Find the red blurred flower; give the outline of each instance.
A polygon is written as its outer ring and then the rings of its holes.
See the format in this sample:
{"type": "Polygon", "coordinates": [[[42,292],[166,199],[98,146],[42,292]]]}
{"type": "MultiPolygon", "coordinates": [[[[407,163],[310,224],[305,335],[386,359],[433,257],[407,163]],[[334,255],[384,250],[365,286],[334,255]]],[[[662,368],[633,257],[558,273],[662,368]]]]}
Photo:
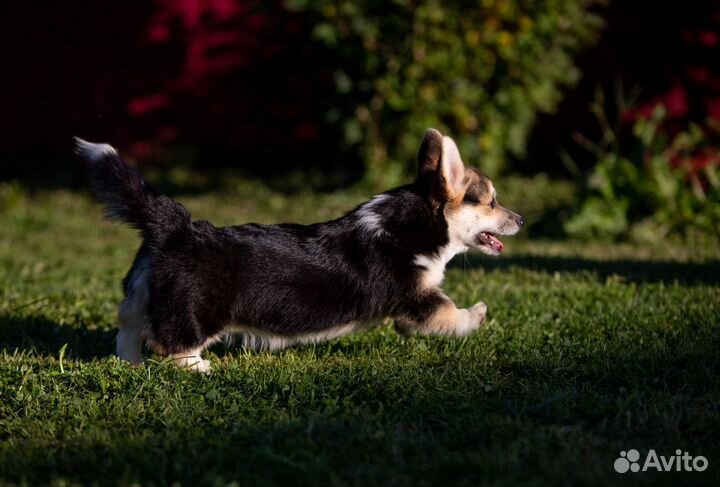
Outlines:
{"type": "Polygon", "coordinates": [[[718,122],[720,122],[720,97],[717,97],[708,99],[705,103],[705,106],[707,110],[709,116],[718,122]]]}
{"type": "Polygon", "coordinates": [[[157,110],[166,107],[170,101],[169,95],[162,93],[133,99],[128,104],[128,112],[133,116],[141,116],[149,112],[157,110]]]}
{"type": "Polygon", "coordinates": [[[702,31],[697,34],[697,39],[699,43],[705,46],[709,47],[713,47],[717,45],[720,41],[720,37],[717,32],[713,31],[702,31]]]}

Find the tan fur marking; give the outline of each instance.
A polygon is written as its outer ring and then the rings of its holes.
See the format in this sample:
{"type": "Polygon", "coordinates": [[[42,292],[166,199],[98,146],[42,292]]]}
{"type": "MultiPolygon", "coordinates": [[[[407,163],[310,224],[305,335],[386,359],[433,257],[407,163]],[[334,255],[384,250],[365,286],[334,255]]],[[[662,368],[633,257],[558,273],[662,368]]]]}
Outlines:
{"type": "Polygon", "coordinates": [[[421,322],[414,322],[397,323],[396,328],[401,333],[407,335],[414,333],[435,335],[454,336],[465,336],[478,329],[485,319],[487,307],[484,303],[480,302],[468,309],[458,309],[452,301],[446,297],[446,301],[438,305],[432,314],[425,320],[421,322]]]}
{"type": "Polygon", "coordinates": [[[454,332],[459,319],[459,311],[453,302],[447,302],[437,308],[433,315],[424,323],[423,323],[418,331],[422,333],[428,333],[444,335],[452,335],[454,332]]]}
{"type": "Polygon", "coordinates": [[[474,168],[465,166],[465,172],[463,190],[456,193],[453,198],[445,208],[450,211],[459,209],[462,205],[465,196],[470,190],[479,195],[481,203],[488,205],[493,198],[493,191],[492,184],[488,178],[478,170],[474,168]]]}
{"type": "Polygon", "coordinates": [[[517,222],[517,215],[496,203],[492,208],[491,203],[495,197],[495,189],[491,181],[481,172],[474,168],[466,168],[464,180],[464,190],[455,195],[452,200],[447,202],[444,208],[445,215],[448,222],[451,241],[457,241],[469,248],[478,248],[482,251],[491,255],[497,255],[497,252],[482,246],[477,246],[476,237],[479,231],[488,232],[497,235],[511,235],[516,234],[520,227],[517,222]]]}

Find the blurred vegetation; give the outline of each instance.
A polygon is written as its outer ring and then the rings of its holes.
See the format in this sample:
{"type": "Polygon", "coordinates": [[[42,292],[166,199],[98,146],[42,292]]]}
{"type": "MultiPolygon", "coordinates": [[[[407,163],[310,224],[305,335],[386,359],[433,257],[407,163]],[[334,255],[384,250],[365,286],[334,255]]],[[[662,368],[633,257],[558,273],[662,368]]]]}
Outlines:
{"type": "Polygon", "coordinates": [[[701,233],[717,237],[720,233],[720,152],[716,149],[720,144],[720,125],[710,119],[705,127],[691,123],[673,133],[662,127],[666,117],[666,108],[659,103],[649,117],[640,117],[632,124],[610,123],[604,111],[603,96],[592,107],[602,128],[603,138],[596,143],[580,137],[582,144],[596,156],[597,162],[579,195],[580,204],[575,214],[565,223],[564,228],[570,236],[582,238],[630,238],[647,241],[666,237],[671,234],[687,237],[701,233]],[[628,127],[631,133],[624,133],[628,127]]]}
{"type": "Polygon", "coordinates": [[[598,39],[604,21],[592,8],[602,0],[557,0],[538,2],[514,0],[437,1],[253,0],[132,2],[118,6],[108,1],[94,3],[91,9],[54,6],[41,10],[15,5],[17,18],[33,18],[41,27],[34,42],[20,42],[12,57],[25,68],[6,92],[0,92],[0,103],[8,107],[0,137],[8,138],[5,148],[11,156],[0,157],[1,177],[71,185],[66,166],[59,170],[57,161],[68,157],[71,135],[112,142],[128,159],[144,165],[189,166],[205,170],[230,167],[262,180],[286,178],[285,187],[337,188],[365,179],[378,188],[387,188],[407,176],[414,163],[420,138],[427,127],[437,127],[456,138],[468,163],[483,167],[489,174],[497,174],[511,157],[523,157],[526,141],[539,113],[555,111],[565,88],[580,79],[575,56],[598,39]],[[31,154],[26,148],[36,140],[44,140],[31,154]],[[49,77],[58,90],[46,90],[49,77]],[[27,63],[39,57],[49,63],[27,63]],[[54,29],[60,17],[62,30],[54,29]]]}
{"type": "MultiPolygon", "coordinates": [[[[457,140],[466,163],[480,167],[494,179],[502,203],[527,216],[529,236],[649,240],[674,235],[686,238],[699,232],[718,237],[718,168],[720,164],[720,74],[717,64],[719,10],[711,5],[689,5],[682,11],[648,1],[610,2],[603,0],[447,0],[403,0],[354,2],[345,0],[225,0],[216,2],[159,0],[151,3],[135,1],[111,9],[108,1],[63,17],[62,31],[40,28],[34,43],[21,43],[13,55],[23,62],[43,56],[49,63],[30,63],[0,96],[0,104],[7,107],[0,136],[6,138],[0,158],[0,179],[22,183],[0,187],[0,203],[9,203],[26,188],[86,187],[82,163],[70,162],[72,134],[109,142],[165,192],[176,197],[221,192],[277,203],[278,190],[308,199],[318,190],[332,195],[340,187],[357,203],[368,195],[412,180],[419,141],[426,127],[437,127],[457,140]],[[623,82],[636,96],[622,107],[600,102],[587,109],[595,85],[607,90],[623,82]],[[647,10],[656,7],[654,23],[644,24],[647,10]],[[43,89],[50,77],[58,90],[43,89]],[[572,174],[577,180],[557,181],[572,174]]],[[[39,25],[54,25],[67,8],[60,5],[39,11],[31,8],[17,18],[32,16],[39,25]]],[[[298,220],[289,213],[284,221],[298,220]]]]}
{"type": "Polygon", "coordinates": [[[326,114],[329,120],[342,125],[346,143],[357,146],[366,162],[369,179],[383,186],[394,183],[413,166],[419,137],[427,127],[438,127],[455,137],[467,163],[479,165],[490,174],[496,174],[504,167],[509,156],[522,157],[528,135],[538,112],[552,112],[562,98],[562,87],[576,82],[580,74],[572,58],[579,50],[595,41],[602,26],[602,19],[591,10],[596,0],[555,0],[543,2],[481,0],[473,1],[402,0],[357,2],[330,0],[285,0],[287,8],[313,17],[313,37],[338,54],[334,97],[359,101],[354,110],[346,113],[332,110],[326,114]]]}

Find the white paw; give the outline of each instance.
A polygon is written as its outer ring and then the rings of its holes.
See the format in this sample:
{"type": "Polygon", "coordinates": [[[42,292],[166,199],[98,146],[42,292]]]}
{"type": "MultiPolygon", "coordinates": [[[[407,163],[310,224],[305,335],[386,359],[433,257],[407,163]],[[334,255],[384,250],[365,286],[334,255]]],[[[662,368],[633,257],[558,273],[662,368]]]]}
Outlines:
{"type": "Polygon", "coordinates": [[[476,322],[476,328],[483,324],[485,322],[487,313],[487,305],[483,302],[478,302],[468,310],[471,317],[471,322],[476,322]]]}
{"type": "Polygon", "coordinates": [[[464,315],[460,324],[456,327],[455,334],[458,336],[466,336],[478,329],[486,320],[487,306],[484,302],[478,302],[473,306],[464,310],[460,310],[464,315]]]}
{"type": "Polygon", "coordinates": [[[206,374],[210,373],[211,369],[211,361],[205,360],[199,358],[196,362],[189,364],[188,368],[194,371],[206,374]]]}
{"type": "Polygon", "coordinates": [[[208,374],[211,370],[211,362],[207,360],[203,360],[200,356],[187,356],[183,357],[175,358],[175,362],[179,367],[196,372],[204,373],[208,374]]]}

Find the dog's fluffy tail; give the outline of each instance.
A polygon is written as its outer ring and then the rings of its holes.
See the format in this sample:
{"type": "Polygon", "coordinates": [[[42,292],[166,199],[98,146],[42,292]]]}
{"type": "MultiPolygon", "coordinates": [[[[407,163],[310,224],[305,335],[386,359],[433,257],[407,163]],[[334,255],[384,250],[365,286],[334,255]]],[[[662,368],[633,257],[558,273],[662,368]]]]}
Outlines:
{"type": "Polygon", "coordinates": [[[91,143],[75,137],[75,152],[87,162],[91,189],[97,200],[105,205],[106,213],[109,218],[123,221],[140,230],[146,240],[159,243],[165,240],[167,236],[190,225],[191,218],[189,212],[181,205],[146,183],[140,173],[125,163],[114,148],[107,144],[91,143]]]}

